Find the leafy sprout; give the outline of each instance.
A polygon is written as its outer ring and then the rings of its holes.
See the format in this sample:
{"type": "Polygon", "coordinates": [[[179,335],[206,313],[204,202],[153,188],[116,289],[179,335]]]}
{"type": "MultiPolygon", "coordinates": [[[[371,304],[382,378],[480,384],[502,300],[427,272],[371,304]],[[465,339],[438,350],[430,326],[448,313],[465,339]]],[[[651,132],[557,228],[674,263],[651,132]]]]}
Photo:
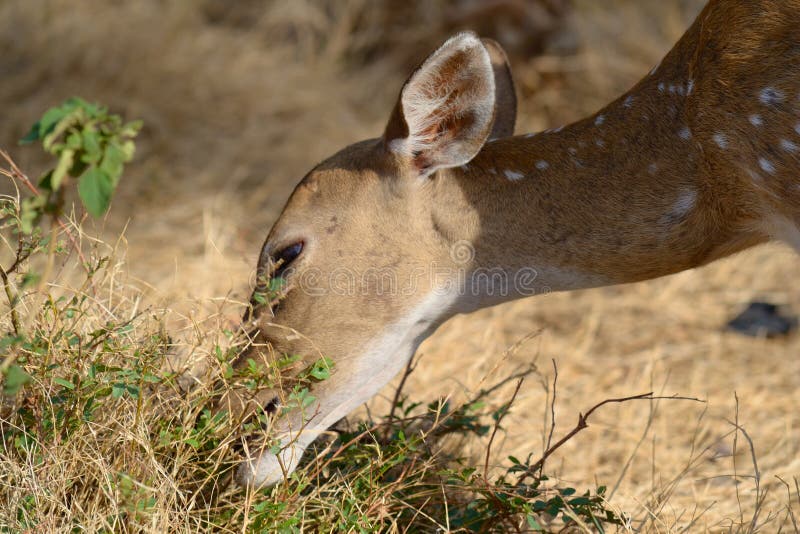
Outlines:
{"type": "Polygon", "coordinates": [[[39,185],[43,192],[25,201],[22,212],[22,230],[30,235],[35,220],[44,212],[50,212],[59,207],[51,197],[61,191],[67,178],[78,179],[78,193],[85,208],[93,217],[100,217],[107,211],[125,165],[133,158],[135,146],[133,141],[142,126],[141,121],[124,122],[120,116],[109,113],[107,108],[78,98],[70,98],[61,105],[49,109],[20,142],[26,144],[41,141],[43,149],[57,159],[55,166],[43,174],[39,180],[39,185]]]}

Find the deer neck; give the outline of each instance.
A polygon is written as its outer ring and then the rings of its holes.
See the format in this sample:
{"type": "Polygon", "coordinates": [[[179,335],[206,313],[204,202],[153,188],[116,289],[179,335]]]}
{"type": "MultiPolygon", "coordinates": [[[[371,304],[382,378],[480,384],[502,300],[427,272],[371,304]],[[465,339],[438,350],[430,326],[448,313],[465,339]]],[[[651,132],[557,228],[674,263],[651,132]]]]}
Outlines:
{"type": "Polygon", "coordinates": [[[472,293],[481,293],[478,306],[542,292],[576,289],[631,282],[658,277],[698,266],[765,240],[756,229],[755,217],[734,201],[711,192],[735,187],[725,173],[714,173],[713,184],[702,146],[693,132],[689,111],[694,88],[691,79],[671,86],[654,78],[645,81],[594,116],[557,130],[490,141],[470,164],[449,170],[450,179],[434,180],[434,227],[450,242],[467,241],[475,250],[467,283],[477,275],[484,279],[472,293]],[[521,275],[529,287],[514,287],[521,275]],[[505,275],[505,293],[496,286],[505,275]]]}

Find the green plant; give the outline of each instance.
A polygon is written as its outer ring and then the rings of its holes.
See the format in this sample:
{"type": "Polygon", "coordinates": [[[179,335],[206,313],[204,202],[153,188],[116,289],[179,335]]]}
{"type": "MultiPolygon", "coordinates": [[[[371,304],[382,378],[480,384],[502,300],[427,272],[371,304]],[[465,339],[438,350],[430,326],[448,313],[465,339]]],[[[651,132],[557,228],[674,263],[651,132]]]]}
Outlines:
{"type": "MultiPolygon", "coordinates": [[[[81,254],[71,233],[61,219],[70,179],[78,179],[78,193],[88,212],[98,217],[107,210],[126,163],[132,158],[135,148],[133,140],[141,127],[141,122],[137,121],[125,123],[118,115],[110,114],[106,108],[77,98],[70,98],[61,105],[48,110],[20,142],[24,144],[40,141],[44,150],[56,158],[56,164],[41,176],[37,185],[33,184],[4,151],[2,155],[10,167],[2,173],[29,189],[32,194],[25,198],[3,197],[0,201],[0,231],[7,231],[11,240],[16,240],[14,259],[9,267],[0,267],[0,271],[10,311],[14,334],[5,337],[0,344],[5,354],[11,347],[27,341],[24,326],[19,317],[20,292],[38,284],[38,294],[43,295],[44,289],[52,270],[55,256],[65,250],[58,240],[61,230],[73,241],[73,247],[81,254]],[[32,269],[23,270],[31,256],[46,251],[44,269],[38,272],[32,269]],[[42,225],[42,218],[49,214],[50,232],[42,225]]],[[[4,379],[3,391],[5,395],[14,395],[31,379],[17,363],[13,352],[0,363],[0,373],[4,379]]],[[[38,299],[35,308],[46,299],[38,299]]]]}
{"type": "Polygon", "coordinates": [[[133,141],[142,126],[141,121],[124,122],[120,116],[109,113],[107,108],[96,104],[91,104],[79,98],[70,98],[61,105],[48,110],[21,141],[24,144],[41,141],[43,149],[57,159],[55,167],[45,172],[39,180],[39,185],[43,192],[24,201],[21,216],[22,230],[29,234],[35,221],[42,213],[51,212],[57,213],[61,210],[60,194],[67,178],[78,179],[78,192],[83,204],[89,213],[96,217],[102,216],[108,209],[112,195],[118,184],[125,165],[134,155],[135,146],[133,141]]]}

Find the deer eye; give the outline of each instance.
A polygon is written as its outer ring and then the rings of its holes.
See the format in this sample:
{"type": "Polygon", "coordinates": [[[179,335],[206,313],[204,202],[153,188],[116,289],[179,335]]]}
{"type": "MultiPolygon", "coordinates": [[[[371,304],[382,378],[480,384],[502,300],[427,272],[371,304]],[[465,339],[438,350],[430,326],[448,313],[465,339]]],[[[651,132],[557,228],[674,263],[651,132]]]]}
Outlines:
{"type": "Polygon", "coordinates": [[[305,243],[301,241],[282,248],[276,253],[272,255],[271,260],[274,270],[271,276],[275,278],[282,276],[295,259],[301,255],[305,243]]]}

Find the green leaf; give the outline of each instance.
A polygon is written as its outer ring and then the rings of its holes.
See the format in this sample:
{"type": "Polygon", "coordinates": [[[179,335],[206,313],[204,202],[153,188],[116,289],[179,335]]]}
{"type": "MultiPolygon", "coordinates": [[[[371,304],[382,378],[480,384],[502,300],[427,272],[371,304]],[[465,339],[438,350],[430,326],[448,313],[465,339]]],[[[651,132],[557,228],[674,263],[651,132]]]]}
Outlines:
{"type": "Polygon", "coordinates": [[[52,132],[58,122],[60,122],[72,109],[66,106],[61,106],[48,109],[44,114],[39,122],[38,138],[41,139],[52,132]]]}
{"type": "Polygon", "coordinates": [[[53,377],[53,382],[58,384],[71,390],[75,390],[75,385],[70,381],[59,377],[55,377],[54,379],[53,377]]]}
{"type": "Polygon", "coordinates": [[[5,379],[3,387],[3,395],[10,396],[16,395],[19,390],[32,379],[20,366],[13,364],[5,372],[5,379]]]}
{"type": "Polygon", "coordinates": [[[38,182],[39,187],[47,191],[53,191],[52,184],[52,177],[54,170],[52,169],[43,174],[39,179],[38,182]]]}
{"type": "Polygon", "coordinates": [[[66,144],[67,148],[74,150],[81,148],[82,142],[82,137],[80,133],[76,131],[74,131],[68,135],[66,140],[66,144]]]}
{"type": "Polygon", "coordinates": [[[82,131],[82,142],[84,153],[81,159],[86,163],[93,164],[99,162],[103,154],[100,144],[100,137],[97,131],[92,127],[86,125],[82,131]]]}
{"type": "Polygon", "coordinates": [[[135,153],[135,143],[131,140],[127,140],[120,146],[124,154],[126,162],[130,161],[133,157],[135,153]]]}
{"type": "Polygon", "coordinates": [[[41,124],[40,122],[36,122],[29,131],[19,142],[21,145],[28,144],[32,143],[40,139],[40,128],[41,124]]]}
{"type": "Polygon", "coordinates": [[[61,107],[67,111],[71,111],[79,107],[88,107],[88,103],[84,100],[79,97],[71,97],[66,99],[61,107]]]}
{"type": "Polygon", "coordinates": [[[47,151],[53,153],[57,153],[56,141],[72,126],[77,123],[80,123],[84,118],[83,109],[79,108],[70,112],[57,121],[50,132],[45,134],[43,137],[43,148],[47,151]]]}
{"type": "Polygon", "coordinates": [[[59,188],[64,178],[73,164],[75,152],[73,149],[64,149],[61,153],[59,157],[58,163],[51,176],[51,190],[56,192],[59,188]]]}
{"type": "Polygon", "coordinates": [[[544,531],[543,527],[539,524],[535,517],[531,514],[528,514],[526,519],[529,526],[532,530],[537,531],[544,531]]]}
{"type": "Polygon", "coordinates": [[[38,217],[40,216],[42,208],[46,199],[43,195],[35,196],[23,200],[20,209],[20,218],[19,222],[21,231],[25,234],[30,235],[33,230],[33,226],[38,217]]]}
{"type": "Polygon", "coordinates": [[[277,278],[273,278],[269,280],[269,291],[273,294],[277,294],[285,287],[286,283],[285,279],[279,277],[277,278]]]}
{"type": "Polygon", "coordinates": [[[25,339],[22,336],[8,335],[1,339],[0,340],[0,351],[4,351],[9,347],[17,345],[25,339]]]}
{"type": "Polygon", "coordinates": [[[142,127],[143,121],[139,120],[135,120],[125,124],[120,131],[120,135],[124,137],[132,137],[136,136],[142,127]]]}
{"type": "Polygon", "coordinates": [[[326,358],[322,358],[324,359],[317,360],[310,371],[309,374],[314,378],[321,381],[330,378],[330,367],[329,363],[326,358]]]}
{"type": "Polygon", "coordinates": [[[111,183],[115,186],[118,182],[118,180],[122,173],[123,165],[126,160],[125,153],[118,143],[111,141],[113,142],[108,143],[105,149],[103,158],[100,167],[111,179],[111,183]]]}
{"type": "Polygon", "coordinates": [[[96,167],[92,167],[81,176],[79,181],[78,188],[79,195],[88,212],[95,217],[100,217],[106,212],[110,204],[111,198],[114,188],[111,178],[102,170],[96,167]]]}

